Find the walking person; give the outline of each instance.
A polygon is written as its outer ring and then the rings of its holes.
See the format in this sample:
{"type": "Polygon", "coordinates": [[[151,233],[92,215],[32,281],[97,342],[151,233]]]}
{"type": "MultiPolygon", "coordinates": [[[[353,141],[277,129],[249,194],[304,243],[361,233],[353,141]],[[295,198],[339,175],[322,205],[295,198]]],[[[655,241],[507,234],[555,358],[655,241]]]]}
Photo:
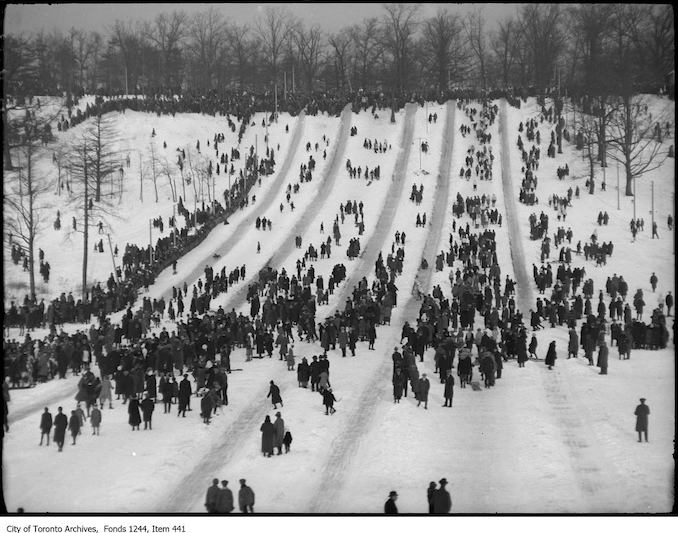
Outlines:
{"type": "Polygon", "coordinates": [[[646,398],[640,398],[640,404],[636,407],[635,411],[636,419],[636,430],[638,434],[638,442],[642,442],[641,437],[644,432],[645,438],[645,442],[648,442],[648,419],[650,412],[649,406],[645,404],[646,398]]]}
{"type": "Polygon", "coordinates": [[[228,483],[227,479],[221,481],[222,486],[217,495],[216,510],[216,514],[228,514],[232,512],[234,508],[234,501],[232,491],[227,487],[228,483]]]}
{"type": "Polygon", "coordinates": [[[54,441],[58,446],[58,451],[62,453],[65,439],[65,433],[68,425],[68,421],[67,416],[63,412],[63,408],[58,406],[58,412],[54,419],[54,441]]]}
{"type": "Polygon", "coordinates": [[[239,479],[240,487],[238,495],[240,511],[244,514],[254,513],[253,508],[255,501],[255,496],[253,491],[246,483],[246,479],[239,479]]]}
{"type": "Polygon", "coordinates": [[[434,504],[435,494],[437,490],[437,484],[433,481],[431,481],[427,490],[428,512],[430,514],[434,514],[434,504]]]}
{"type": "Polygon", "coordinates": [[[440,487],[435,493],[434,498],[434,514],[447,514],[450,512],[452,505],[451,497],[449,493],[446,489],[447,481],[445,477],[439,481],[440,487]]]}
{"type": "Polygon", "coordinates": [[[265,420],[262,425],[260,429],[262,436],[262,441],[261,450],[265,457],[271,457],[273,453],[275,437],[275,429],[273,424],[270,419],[270,415],[266,415],[265,420]]]}
{"type": "Polygon", "coordinates": [[[269,394],[268,392],[267,398],[270,397],[275,410],[277,407],[277,403],[280,403],[283,408],[283,404],[282,399],[280,395],[280,391],[279,387],[275,384],[272,379],[270,382],[269,394]]]}
{"type": "Polygon", "coordinates": [[[281,416],[281,412],[276,412],[276,419],[274,423],[275,437],[275,446],[278,450],[277,456],[282,454],[283,441],[285,432],[285,428],[284,421],[281,416]]]}
{"type": "Polygon", "coordinates": [[[427,374],[424,373],[418,381],[417,386],[417,391],[416,395],[418,402],[417,406],[418,408],[422,401],[424,402],[425,409],[427,409],[428,398],[428,394],[430,389],[430,383],[427,378],[427,374]]]}
{"type": "Polygon", "coordinates": [[[92,435],[99,435],[99,429],[102,419],[102,414],[98,407],[97,408],[96,403],[93,407],[90,417],[90,421],[93,431],[92,435]]]}
{"type": "Polygon", "coordinates": [[[552,341],[549,345],[547,353],[545,359],[545,363],[550,371],[553,367],[557,358],[555,344],[556,346],[556,341],[552,341]]]}
{"type": "Polygon", "coordinates": [[[597,365],[600,369],[599,374],[603,375],[607,375],[608,365],[609,349],[604,339],[601,343],[599,348],[598,361],[597,365]]]}
{"type": "Polygon", "coordinates": [[[396,505],[396,502],[398,495],[396,491],[392,491],[389,493],[389,497],[384,506],[384,514],[390,515],[394,515],[398,514],[398,509],[396,505]]]}
{"type": "Polygon", "coordinates": [[[454,379],[451,370],[448,370],[446,380],[445,378],[444,392],[445,402],[443,407],[452,407],[453,398],[454,390],[454,379]]]}
{"type": "Polygon", "coordinates": [[[217,478],[213,478],[212,484],[208,489],[206,495],[205,507],[206,507],[208,513],[212,514],[216,513],[218,497],[219,497],[219,481],[217,478]]]}
{"type": "Polygon", "coordinates": [[[145,393],[144,398],[141,403],[141,409],[143,413],[144,429],[145,430],[147,429],[152,430],[152,415],[154,408],[154,401],[149,397],[148,393],[145,393]]]}
{"type": "Polygon", "coordinates": [[[139,401],[136,397],[136,395],[131,395],[130,402],[128,406],[128,422],[131,427],[133,431],[138,430],[141,422],[141,418],[139,401]]]}
{"type": "Polygon", "coordinates": [[[328,388],[322,390],[321,393],[323,397],[323,404],[326,409],[325,415],[333,414],[337,411],[333,406],[336,399],[333,394],[332,389],[328,387],[328,388]]]}
{"type": "Polygon", "coordinates": [[[49,446],[50,434],[53,423],[52,415],[49,411],[48,407],[45,407],[42,415],[41,416],[41,421],[40,426],[41,432],[40,447],[43,442],[43,437],[47,436],[46,437],[46,445],[49,446]]]}
{"type": "Polygon", "coordinates": [[[80,431],[82,422],[81,421],[81,417],[77,414],[75,410],[72,410],[68,425],[68,429],[70,430],[71,434],[73,440],[72,445],[76,445],[76,438],[80,431]]]}

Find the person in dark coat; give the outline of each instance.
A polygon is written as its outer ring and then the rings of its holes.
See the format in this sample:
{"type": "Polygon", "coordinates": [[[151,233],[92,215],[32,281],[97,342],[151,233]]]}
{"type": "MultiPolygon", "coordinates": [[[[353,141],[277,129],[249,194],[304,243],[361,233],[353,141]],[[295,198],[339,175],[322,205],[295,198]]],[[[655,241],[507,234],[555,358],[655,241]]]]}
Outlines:
{"type": "Polygon", "coordinates": [[[276,418],[274,424],[275,435],[274,444],[277,449],[278,447],[278,455],[282,454],[283,441],[284,437],[285,429],[284,421],[281,416],[281,412],[277,412],[275,416],[276,418]]]}
{"type": "Polygon", "coordinates": [[[636,430],[638,433],[638,442],[641,442],[641,437],[644,432],[645,435],[645,441],[648,442],[648,419],[650,412],[649,406],[645,404],[646,398],[640,398],[641,403],[637,406],[635,410],[636,420],[636,430]]]}
{"type": "Polygon", "coordinates": [[[102,420],[102,413],[95,404],[93,407],[90,418],[90,422],[92,426],[93,431],[92,435],[99,435],[99,430],[102,420]]]}
{"type": "Polygon", "coordinates": [[[238,494],[239,502],[239,507],[242,513],[246,514],[253,513],[253,508],[255,501],[255,496],[253,491],[250,487],[246,485],[246,479],[240,479],[239,481],[241,486],[238,494]]]}
{"type": "Polygon", "coordinates": [[[396,502],[398,495],[396,491],[392,491],[389,493],[389,497],[384,506],[384,513],[388,515],[394,515],[398,514],[398,508],[397,510],[396,502]]]}
{"type": "Polygon", "coordinates": [[[216,514],[227,514],[232,512],[234,508],[234,503],[233,494],[231,490],[227,488],[228,482],[226,479],[221,481],[222,486],[218,493],[217,497],[216,506],[216,514]]]}
{"type": "Polygon", "coordinates": [[[557,357],[556,352],[556,346],[555,348],[556,342],[551,340],[545,359],[545,363],[551,371],[554,365],[555,365],[555,361],[557,357]]]}
{"type": "Polygon", "coordinates": [[[417,407],[424,401],[425,409],[427,409],[428,398],[428,394],[430,389],[430,383],[427,378],[427,374],[424,373],[418,381],[417,386],[417,392],[416,396],[418,401],[417,407]]]}
{"type": "Polygon", "coordinates": [[[72,445],[75,445],[77,436],[79,434],[82,423],[80,416],[79,416],[74,409],[71,413],[71,416],[69,420],[68,427],[71,433],[73,440],[72,445]]]}
{"type": "Polygon", "coordinates": [[[452,407],[453,396],[454,392],[454,379],[451,370],[448,370],[446,380],[445,378],[444,394],[445,402],[443,407],[452,407]]]}
{"type": "Polygon", "coordinates": [[[47,436],[46,437],[46,445],[49,446],[50,434],[53,423],[52,415],[49,411],[48,407],[45,407],[42,415],[41,416],[41,421],[40,425],[41,433],[40,447],[43,442],[43,437],[47,436]]]}
{"type": "Polygon", "coordinates": [[[600,374],[607,375],[609,350],[607,345],[604,340],[599,347],[598,362],[597,366],[600,368],[600,374]]]}
{"type": "Polygon", "coordinates": [[[205,507],[206,507],[208,513],[212,514],[216,513],[217,503],[220,491],[219,486],[219,481],[217,478],[213,478],[212,485],[208,489],[206,495],[205,507]]]}
{"type": "Polygon", "coordinates": [[[310,376],[310,368],[307,359],[304,357],[298,365],[297,370],[297,376],[299,387],[304,388],[308,388],[308,383],[310,376]]]}
{"type": "Polygon", "coordinates": [[[183,378],[179,385],[178,404],[178,410],[177,417],[180,413],[185,418],[186,411],[190,409],[190,398],[192,394],[192,390],[190,382],[188,379],[188,374],[184,374],[183,378]]]}
{"type": "Polygon", "coordinates": [[[262,453],[267,457],[271,457],[273,454],[275,431],[274,425],[271,423],[270,416],[266,414],[265,420],[260,429],[262,433],[262,453]]]}
{"type": "Polygon", "coordinates": [[[154,400],[146,393],[144,398],[141,403],[141,409],[143,413],[144,429],[152,430],[152,415],[154,408],[154,400]]]}
{"type": "Polygon", "coordinates": [[[579,338],[573,326],[569,331],[568,355],[568,360],[572,357],[577,358],[579,343],[579,338]]]}
{"type": "Polygon", "coordinates": [[[323,397],[323,404],[326,408],[326,415],[331,414],[335,414],[336,410],[333,406],[336,399],[332,392],[332,389],[328,387],[329,388],[323,389],[321,393],[323,397]]]}
{"type": "Polygon", "coordinates": [[[399,403],[404,391],[406,387],[406,378],[402,371],[400,367],[396,367],[395,370],[392,381],[393,385],[393,391],[394,403],[399,403]]]}
{"type": "Polygon", "coordinates": [[[447,480],[444,478],[439,481],[440,487],[435,493],[434,498],[434,514],[447,514],[450,512],[452,505],[451,497],[448,491],[446,490],[447,480]]]}
{"type": "Polygon", "coordinates": [[[214,400],[215,394],[211,388],[207,393],[205,393],[201,400],[201,416],[205,424],[210,424],[211,416],[213,410],[215,406],[214,400]]]}
{"type": "Polygon", "coordinates": [[[286,431],[284,436],[283,439],[283,443],[285,451],[285,453],[289,453],[292,441],[292,436],[290,431],[286,431]]]}
{"type": "Polygon", "coordinates": [[[132,430],[139,430],[139,428],[141,421],[140,406],[139,401],[136,397],[136,395],[132,395],[129,402],[128,411],[128,423],[132,426],[132,430]]]}
{"type": "Polygon", "coordinates": [[[427,490],[427,498],[429,511],[429,515],[434,513],[434,502],[435,494],[437,490],[437,484],[433,481],[431,481],[427,490]]]}
{"type": "Polygon", "coordinates": [[[280,403],[283,408],[283,403],[280,394],[280,390],[278,386],[271,379],[269,392],[267,396],[271,398],[271,401],[274,406],[274,409],[277,409],[277,403],[280,403]]]}
{"type": "Polygon", "coordinates": [[[68,421],[67,417],[63,412],[62,407],[58,407],[58,412],[54,419],[54,441],[58,446],[58,451],[61,452],[63,448],[65,437],[65,433],[68,425],[68,421]]]}

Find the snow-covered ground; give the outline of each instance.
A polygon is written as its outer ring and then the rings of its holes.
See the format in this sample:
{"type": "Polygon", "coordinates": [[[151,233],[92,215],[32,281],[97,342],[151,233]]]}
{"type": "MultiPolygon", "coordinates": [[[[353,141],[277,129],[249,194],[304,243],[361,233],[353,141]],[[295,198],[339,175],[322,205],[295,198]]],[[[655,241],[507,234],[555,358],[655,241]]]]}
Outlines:
{"type": "MultiPolygon", "coordinates": [[[[394,125],[385,111],[376,119],[369,113],[293,118],[284,115],[269,128],[270,146],[276,146],[276,172],[253,190],[258,201],[212,232],[205,242],[179,261],[179,275],[196,282],[208,257],[215,271],[246,264],[251,278],[263,264],[292,271],[310,242],[318,249],[345,201],[364,202],[365,234],[360,237],[362,256],[350,262],[346,256],[348,240],[358,236],[351,214],[341,226],[342,244],[313,266],[324,277],[338,261],[347,266],[347,279],[316,315],[320,321],[340,307],[363,275],[371,282],[377,253],[390,253],[395,230],[407,232],[403,275],[397,278],[398,300],[390,326],[379,326],[375,352],[359,342],[356,358],[342,358],[339,350],[329,351],[331,384],[339,401],[334,416],[325,416],[320,395],[297,387],[296,375],[275,357],[245,362],[244,349],[233,351],[228,403],[208,427],[201,423],[197,398],[186,418],[164,413],[157,403],[152,431],[130,432],[125,404],[114,400],[114,410],[104,409],[101,436],[92,436],[88,425],[74,447],[68,437],[62,454],[53,445],[38,447],[42,407],[73,409],[77,377],[10,392],[10,429],[3,441],[3,489],[8,510],[24,507],[27,512],[204,512],[204,492],[214,476],[227,480],[236,493],[239,478],[246,478],[256,494],[258,512],[381,512],[389,490],[397,490],[399,512],[427,513],[427,484],[446,476],[455,513],[651,513],[671,511],[674,499],[675,353],[672,339],[665,351],[634,350],[630,360],[618,361],[612,348],[608,376],[601,376],[582,359],[565,360],[567,333],[565,327],[538,331],[540,356],[555,338],[560,359],[552,372],[535,360],[520,368],[512,361],[505,364],[502,377],[491,390],[456,389],[453,409],[441,409],[443,387],[434,371],[432,349],[418,366],[431,380],[428,410],[418,407],[411,396],[394,405],[391,392],[391,352],[399,343],[402,323],[417,319],[419,306],[412,289],[417,278],[424,288],[438,285],[449,295],[449,268],[434,272],[435,254],[446,248],[452,221],[451,205],[457,195],[494,194],[505,223],[495,229],[502,276],[516,277],[516,249],[522,246],[530,286],[518,288],[534,298],[530,264],[539,260],[539,241],[529,241],[528,214],[543,209],[551,216],[550,232],[558,225],[545,200],[532,207],[518,203],[520,154],[515,144],[518,125],[539,112],[532,99],[520,111],[510,107],[492,124],[493,181],[478,181],[478,190],[457,175],[475,135],[460,136],[459,126],[469,121],[455,105],[428,104],[428,113],[438,112],[437,124],[427,124],[425,108],[411,106],[397,113],[394,125]],[[284,403],[281,413],[294,438],[289,454],[265,459],[260,452],[260,425],[273,411],[266,395],[271,378],[280,386],[284,403]],[[299,166],[312,154],[317,163],[312,182],[301,184],[292,213],[285,199],[285,187],[298,181],[299,166]],[[651,409],[648,444],[636,442],[633,411],[642,395],[651,409]],[[381,166],[381,180],[350,180],[344,164],[347,158],[355,165],[381,166]],[[378,155],[362,147],[365,138],[387,140],[393,149],[378,155]],[[511,169],[514,202],[504,199],[502,167],[511,169]],[[449,171],[449,190],[441,211],[436,200],[442,190],[436,178],[449,171]],[[274,231],[257,231],[252,221],[258,216],[272,217],[274,231]],[[412,183],[425,185],[421,206],[408,199],[412,183]],[[520,243],[510,232],[507,218],[512,216],[521,229],[520,243]],[[416,214],[427,212],[427,228],[415,228],[416,214]],[[418,147],[425,138],[430,150],[421,156],[421,173],[418,147]],[[306,152],[305,143],[321,143],[320,152],[306,152]],[[328,136],[327,159],[322,159],[322,134],[328,136]],[[423,255],[431,265],[428,273],[418,270],[423,255]],[[228,245],[216,262],[209,251],[228,245]],[[302,249],[294,248],[294,235],[302,236],[302,249]],[[508,153],[504,153],[501,135],[508,135],[508,153]],[[346,135],[351,126],[357,127],[357,136],[346,135]]],[[[609,174],[607,191],[588,196],[583,185],[585,164],[569,142],[554,161],[545,157],[547,143],[542,142],[538,194],[541,199],[579,183],[582,194],[568,211],[567,224],[583,244],[595,227],[601,240],[613,239],[616,248],[605,269],[585,264],[597,292],[609,274],[624,274],[630,292],[641,286],[652,309],[655,303],[648,279],[653,270],[659,278],[658,294],[675,286],[671,237],[665,226],[675,189],[673,158],[637,184],[639,211],[650,207],[648,180],[653,179],[660,241],[650,239],[649,214],[645,213],[646,229],[633,244],[629,235],[630,201],[622,196],[622,210],[616,211],[616,191],[609,174]],[[610,224],[599,228],[595,219],[599,210],[608,210],[610,224]],[[568,162],[571,177],[559,182],[554,171],[568,162]]],[[[215,131],[226,134],[226,150],[235,142],[223,119],[196,115],[177,115],[176,119],[129,112],[115,116],[130,150],[147,145],[154,126],[159,147],[167,139],[168,151],[211,139],[215,131]]],[[[165,187],[158,204],[149,200],[152,183],[144,184],[144,204],[138,203],[138,172],[130,181],[121,224],[113,242],[147,242],[149,217],[172,214],[165,187]]],[[[76,287],[80,272],[68,273],[80,251],[76,242],[68,249],[54,235],[50,224],[41,245],[52,265],[53,279],[64,278],[49,294],[76,287]]],[[[231,290],[212,303],[245,312],[248,305],[231,290]]],[[[296,341],[296,360],[322,353],[320,345],[296,341]]],[[[240,145],[247,148],[258,134],[260,152],[264,133],[258,116],[240,145]]],[[[163,273],[148,295],[163,295],[177,279],[163,273]]],[[[5,290],[26,275],[6,261],[5,290]]],[[[111,265],[96,256],[91,276],[107,276],[111,265]]],[[[63,226],[71,221],[56,195],[50,209],[61,209],[63,226]]],[[[542,141],[550,136],[546,121],[542,126],[542,141]]]]}

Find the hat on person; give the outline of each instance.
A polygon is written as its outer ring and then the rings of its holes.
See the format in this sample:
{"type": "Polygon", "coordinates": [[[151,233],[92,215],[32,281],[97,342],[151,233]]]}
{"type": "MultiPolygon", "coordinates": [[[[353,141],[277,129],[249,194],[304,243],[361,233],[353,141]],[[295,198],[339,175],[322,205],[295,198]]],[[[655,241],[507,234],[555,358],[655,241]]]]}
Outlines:
{"type": "Polygon", "coordinates": [[[281,417],[281,413],[280,412],[276,412],[276,416],[275,414],[276,417],[281,417]]]}
{"type": "Polygon", "coordinates": [[[389,496],[389,497],[396,496],[398,495],[396,491],[390,491],[389,496]]]}
{"type": "Polygon", "coordinates": [[[244,483],[247,481],[243,478],[239,480],[240,483],[244,483]]]}
{"type": "Polygon", "coordinates": [[[443,478],[439,481],[440,485],[444,485],[448,484],[447,480],[445,479],[447,478],[443,478]]]}
{"type": "Polygon", "coordinates": [[[647,400],[644,398],[640,398],[641,403],[642,402],[645,402],[647,400]]]}

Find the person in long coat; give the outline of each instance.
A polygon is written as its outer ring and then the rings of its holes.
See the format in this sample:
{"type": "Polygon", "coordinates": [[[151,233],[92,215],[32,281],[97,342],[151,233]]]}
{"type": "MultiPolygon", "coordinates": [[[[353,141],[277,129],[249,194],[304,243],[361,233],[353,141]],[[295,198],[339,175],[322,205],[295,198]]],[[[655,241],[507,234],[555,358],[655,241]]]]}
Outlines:
{"type": "Polygon", "coordinates": [[[90,420],[92,427],[93,431],[92,435],[99,435],[99,428],[101,424],[102,419],[102,415],[100,411],[95,404],[91,413],[90,420]]]}
{"type": "Polygon", "coordinates": [[[392,381],[393,383],[393,391],[394,403],[399,403],[404,391],[406,387],[406,378],[402,371],[400,367],[396,367],[395,370],[392,381]]]}
{"type": "Polygon", "coordinates": [[[525,362],[526,362],[528,358],[527,354],[526,337],[525,333],[521,332],[518,336],[516,340],[515,346],[515,350],[518,363],[521,368],[525,366],[525,362]]]}
{"type": "Polygon", "coordinates": [[[132,395],[129,402],[128,411],[128,422],[131,427],[132,425],[132,430],[138,430],[141,422],[141,418],[139,401],[136,397],[136,395],[132,395]]]}
{"type": "Polygon", "coordinates": [[[308,388],[308,383],[310,376],[310,370],[307,359],[304,357],[297,367],[297,376],[299,387],[308,388]]]}
{"type": "Polygon", "coordinates": [[[389,495],[389,499],[385,502],[384,509],[384,513],[387,515],[393,515],[398,514],[398,509],[396,505],[396,502],[398,495],[396,491],[391,491],[389,495]]]}
{"type": "Polygon", "coordinates": [[[217,497],[216,506],[216,512],[219,514],[227,514],[233,511],[234,507],[234,500],[232,491],[227,487],[228,483],[227,479],[221,481],[222,486],[218,493],[217,497]]]}
{"type": "Polygon", "coordinates": [[[575,329],[572,327],[569,331],[568,355],[568,359],[572,357],[577,358],[579,343],[579,339],[575,329]]]}
{"type": "Polygon", "coordinates": [[[418,401],[417,407],[424,401],[425,409],[427,409],[428,398],[428,394],[430,389],[430,383],[427,378],[427,374],[424,373],[418,381],[417,390],[417,395],[416,397],[418,401]]]}
{"type": "Polygon", "coordinates": [[[270,416],[266,414],[265,420],[260,429],[262,436],[262,452],[266,457],[271,457],[273,453],[275,433],[275,429],[273,424],[271,423],[270,416]]]}
{"type": "Polygon", "coordinates": [[[452,407],[453,396],[454,392],[454,379],[451,370],[447,372],[447,376],[445,380],[444,390],[444,394],[445,402],[443,407],[452,407]]]}
{"type": "Polygon", "coordinates": [[[188,374],[184,374],[183,378],[179,385],[178,404],[178,410],[177,417],[180,413],[185,418],[186,411],[190,409],[190,398],[192,394],[192,388],[189,380],[188,379],[188,374]]]}
{"type": "Polygon", "coordinates": [[[429,514],[434,514],[434,502],[435,494],[437,490],[437,484],[433,481],[431,481],[427,490],[427,498],[429,509],[429,514]]]}
{"type": "Polygon", "coordinates": [[[212,484],[208,489],[206,495],[205,507],[206,507],[208,513],[212,514],[216,513],[217,503],[219,496],[220,490],[219,485],[219,481],[217,478],[213,478],[212,484]]]}
{"type": "Polygon", "coordinates": [[[556,346],[555,348],[556,342],[551,340],[545,359],[545,363],[551,371],[554,365],[555,365],[555,361],[557,357],[556,352],[556,346]]]}
{"type": "Polygon", "coordinates": [[[641,403],[637,406],[635,410],[636,420],[636,430],[638,433],[638,442],[641,442],[641,437],[643,432],[645,435],[645,441],[648,442],[648,425],[649,421],[648,419],[650,412],[649,406],[645,404],[646,398],[640,398],[641,403]]]}
{"type": "Polygon", "coordinates": [[[144,398],[141,403],[141,409],[143,413],[144,429],[152,430],[152,415],[154,408],[154,401],[147,392],[144,398]]]}
{"type": "Polygon", "coordinates": [[[41,433],[40,447],[43,443],[43,439],[46,435],[46,445],[49,446],[49,439],[51,430],[53,423],[52,415],[49,411],[48,407],[45,407],[42,415],[41,416],[41,421],[40,425],[41,433]]]}
{"type": "Polygon", "coordinates": [[[53,438],[54,442],[58,445],[58,451],[61,452],[63,448],[65,437],[65,433],[68,425],[68,421],[67,417],[63,412],[62,407],[58,407],[58,412],[54,419],[54,434],[53,438]]]}
{"type": "Polygon", "coordinates": [[[447,514],[450,512],[452,505],[451,497],[449,493],[445,487],[447,484],[447,480],[444,478],[440,480],[440,488],[435,492],[434,497],[434,514],[447,514]]]}
{"type": "Polygon", "coordinates": [[[267,398],[270,397],[275,410],[277,407],[277,403],[280,403],[283,408],[283,404],[282,399],[280,395],[280,391],[279,387],[275,384],[272,379],[270,382],[269,394],[268,392],[267,398]]]}
{"type": "Polygon", "coordinates": [[[253,491],[250,487],[246,485],[246,479],[239,479],[241,486],[238,494],[239,506],[242,513],[246,514],[253,513],[253,508],[255,501],[255,496],[253,491]]]}
{"type": "Polygon", "coordinates": [[[79,416],[74,409],[71,413],[71,416],[69,420],[68,427],[71,433],[73,440],[72,445],[76,445],[76,439],[79,432],[82,424],[80,416],[79,416]]]}
{"type": "Polygon", "coordinates": [[[607,345],[605,341],[600,344],[597,365],[600,369],[600,374],[605,375],[607,374],[608,364],[609,350],[607,345]]]}
{"type": "Polygon", "coordinates": [[[207,393],[205,393],[201,400],[201,416],[205,424],[210,424],[211,416],[212,412],[215,407],[215,400],[216,394],[214,393],[214,389],[210,389],[207,393]]]}
{"type": "Polygon", "coordinates": [[[99,396],[99,400],[101,408],[103,408],[106,401],[108,401],[109,405],[109,409],[113,409],[112,404],[112,385],[109,375],[104,375],[101,385],[101,391],[99,396]]]}
{"type": "Polygon", "coordinates": [[[276,412],[276,419],[273,425],[274,426],[275,434],[274,444],[277,449],[278,447],[278,455],[282,454],[283,441],[285,432],[285,428],[284,421],[281,416],[281,412],[276,412]]]}

